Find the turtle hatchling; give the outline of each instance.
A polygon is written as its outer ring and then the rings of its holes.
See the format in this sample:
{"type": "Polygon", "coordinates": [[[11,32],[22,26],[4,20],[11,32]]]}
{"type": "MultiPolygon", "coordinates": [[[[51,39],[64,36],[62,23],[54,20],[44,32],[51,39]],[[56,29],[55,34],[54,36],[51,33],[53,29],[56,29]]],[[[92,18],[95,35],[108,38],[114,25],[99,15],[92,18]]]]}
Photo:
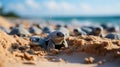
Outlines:
{"type": "Polygon", "coordinates": [[[120,27],[117,25],[114,24],[106,30],[109,32],[119,32],[120,31],[120,27]]]}
{"type": "Polygon", "coordinates": [[[28,36],[30,33],[23,27],[17,27],[13,28],[9,34],[12,35],[16,34],[17,35],[23,37],[28,36]]]}
{"type": "Polygon", "coordinates": [[[113,39],[120,40],[120,34],[116,33],[109,33],[104,37],[106,38],[113,39]]]}
{"type": "Polygon", "coordinates": [[[91,35],[103,37],[103,28],[100,26],[88,26],[86,27],[81,27],[81,30],[87,33],[87,35],[91,35]]]}
{"type": "Polygon", "coordinates": [[[120,30],[120,29],[119,25],[109,23],[105,23],[100,25],[102,26],[102,27],[109,32],[119,32],[120,30]]]}
{"type": "Polygon", "coordinates": [[[40,29],[35,26],[33,26],[29,28],[29,32],[35,34],[41,34],[42,30],[41,32],[41,29],[40,29]]]}
{"type": "Polygon", "coordinates": [[[85,26],[81,27],[82,32],[83,30],[88,36],[92,31],[92,29],[88,27],[83,27],[85,26]]]}
{"type": "Polygon", "coordinates": [[[45,40],[46,40],[47,44],[47,50],[50,51],[53,49],[60,49],[62,47],[68,48],[68,45],[66,41],[66,36],[63,31],[62,33],[60,30],[55,30],[57,31],[52,32],[47,36],[45,40]]]}
{"type": "Polygon", "coordinates": [[[45,49],[47,48],[45,41],[42,37],[38,36],[32,36],[30,37],[30,41],[31,41],[33,45],[39,46],[45,49]]]}
{"type": "Polygon", "coordinates": [[[53,31],[54,30],[50,27],[45,26],[42,30],[42,33],[49,33],[53,31]]]}
{"type": "Polygon", "coordinates": [[[86,35],[86,32],[82,31],[80,28],[76,28],[72,30],[74,31],[73,32],[76,36],[81,35],[86,35]]]}
{"type": "Polygon", "coordinates": [[[64,37],[69,37],[69,30],[68,29],[64,27],[59,27],[61,28],[57,28],[56,30],[60,31],[66,36],[64,37]]]}
{"type": "Polygon", "coordinates": [[[90,35],[98,36],[101,36],[102,38],[103,34],[102,36],[103,28],[100,26],[96,26],[91,28],[92,29],[92,33],[91,31],[90,35]]]}

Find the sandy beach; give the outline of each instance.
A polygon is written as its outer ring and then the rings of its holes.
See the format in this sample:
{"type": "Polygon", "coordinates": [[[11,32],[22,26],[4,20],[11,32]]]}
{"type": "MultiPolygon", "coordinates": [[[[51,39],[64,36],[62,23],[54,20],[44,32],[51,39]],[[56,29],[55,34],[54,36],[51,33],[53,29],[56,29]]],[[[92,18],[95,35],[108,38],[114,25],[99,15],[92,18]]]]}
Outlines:
{"type": "Polygon", "coordinates": [[[0,0],[0,67],[120,67],[120,0],[0,0]]]}
{"type": "MultiPolygon", "coordinates": [[[[104,38],[98,36],[94,36],[90,35],[90,36],[85,35],[77,36],[73,36],[73,35],[68,37],[66,41],[68,42],[69,48],[65,49],[65,48],[59,50],[55,50],[52,52],[47,52],[43,49],[37,46],[33,47],[31,47],[31,42],[28,37],[20,37],[16,35],[10,35],[1,30],[0,31],[0,65],[1,65],[0,67],[119,67],[120,59],[120,40],[116,40],[112,39],[104,38]]],[[[5,18],[4,17],[0,17],[0,25],[7,27],[9,28],[16,25],[5,18]]],[[[30,25],[25,22],[23,23],[22,23],[26,28],[27,30],[30,25]],[[27,25],[24,25],[25,24],[27,25]]],[[[34,35],[43,36],[43,37],[46,35],[34,34],[34,35]]],[[[33,36],[33,34],[32,34],[28,36],[33,36]]],[[[54,26],[53,27],[54,29],[54,26]]]]}
{"type": "MultiPolygon", "coordinates": [[[[95,55],[92,55],[84,53],[74,53],[70,55],[58,55],[57,58],[60,58],[58,57],[65,59],[65,62],[56,62],[42,61],[41,60],[36,63],[35,65],[33,64],[34,65],[27,64],[23,64],[19,63],[15,64],[8,64],[5,66],[10,67],[17,67],[15,66],[20,67],[49,67],[47,66],[52,67],[74,67],[72,66],[79,67],[119,67],[119,62],[120,60],[112,60],[114,61],[110,60],[112,61],[107,61],[103,64],[99,65],[98,63],[90,64],[85,64],[84,61],[85,56],[86,57],[93,56],[95,55]]],[[[100,57],[96,56],[97,57],[95,58],[100,60],[102,58],[102,59],[105,57],[100,57]]]]}

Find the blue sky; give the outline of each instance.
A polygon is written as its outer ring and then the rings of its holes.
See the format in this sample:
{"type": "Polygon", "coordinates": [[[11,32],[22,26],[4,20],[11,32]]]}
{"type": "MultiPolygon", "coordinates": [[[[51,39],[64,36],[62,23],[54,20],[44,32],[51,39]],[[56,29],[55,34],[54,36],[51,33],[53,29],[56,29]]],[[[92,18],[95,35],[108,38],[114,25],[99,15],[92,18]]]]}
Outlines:
{"type": "Polygon", "coordinates": [[[23,16],[86,16],[101,15],[99,16],[104,15],[120,15],[120,0],[0,0],[0,6],[1,6],[5,7],[5,11],[7,12],[9,11],[13,11],[23,16]]]}

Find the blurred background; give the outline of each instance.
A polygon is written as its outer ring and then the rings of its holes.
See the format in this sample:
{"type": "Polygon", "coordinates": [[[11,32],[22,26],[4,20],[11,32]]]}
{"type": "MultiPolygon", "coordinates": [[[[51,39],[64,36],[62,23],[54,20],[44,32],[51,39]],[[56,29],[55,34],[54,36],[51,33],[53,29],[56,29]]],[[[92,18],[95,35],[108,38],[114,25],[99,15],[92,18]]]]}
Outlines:
{"type": "Polygon", "coordinates": [[[21,18],[29,19],[33,20],[37,19],[38,21],[43,20],[55,22],[72,23],[85,23],[83,22],[89,23],[93,22],[94,23],[120,23],[120,0],[0,0],[0,15],[4,16],[4,17],[21,18]]]}

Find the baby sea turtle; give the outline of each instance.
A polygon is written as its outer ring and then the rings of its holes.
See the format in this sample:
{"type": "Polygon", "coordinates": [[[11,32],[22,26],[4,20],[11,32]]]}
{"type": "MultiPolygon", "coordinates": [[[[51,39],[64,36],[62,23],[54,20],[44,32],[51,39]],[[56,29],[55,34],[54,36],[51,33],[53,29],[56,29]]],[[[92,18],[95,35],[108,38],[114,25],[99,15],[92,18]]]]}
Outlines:
{"type": "Polygon", "coordinates": [[[81,27],[82,32],[83,30],[88,36],[92,31],[92,29],[88,27],[83,27],[85,26],[81,27]]]}
{"type": "Polygon", "coordinates": [[[82,27],[81,29],[89,35],[100,36],[102,36],[103,28],[100,26],[90,26],[86,27],[82,27]]]}
{"type": "Polygon", "coordinates": [[[17,27],[13,28],[9,34],[11,35],[15,35],[15,34],[22,37],[28,36],[30,33],[23,27],[17,27]]]}
{"type": "Polygon", "coordinates": [[[117,25],[112,25],[111,27],[106,30],[109,32],[119,32],[120,31],[120,27],[117,25]]]}
{"type": "Polygon", "coordinates": [[[56,27],[56,29],[62,27],[62,25],[61,24],[57,24],[56,27]]]}
{"type": "Polygon", "coordinates": [[[33,23],[32,25],[40,29],[41,29],[41,27],[42,25],[37,23],[33,23]]]}
{"type": "Polygon", "coordinates": [[[63,26],[66,28],[68,28],[68,25],[66,24],[63,26]]]}
{"type": "Polygon", "coordinates": [[[30,41],[31,41],[33,45],[39,46],[45,49],[47,48],[45,41],[42,37],[38,36],[32,36],[30,37],[30,41]]]}
{"type": "Polygon", "coordinates": [[[50,33],[46,38],[47,39],[45,39],[48,44],[47,45],[47,50],[50,51],[53,49],[61,49],[59,48],[63,47],[67,48],[68,46],[67,42],[66,41],[66,36],[62,31],[58,30],[55,31],[50,33]]]}
{"type": "Polygon", "coordinates": [[[118,25],[109,23],[105,23],[100,25],[102,26],[102,27],[109,32],[116,32],[120,31],[120,27],[118,25]]]}
{"type": "Polygon", "coordinates": [[[65,37],[69,37],[69,30],[67,28],[63,27],[58,27],[60,28],[55,29],[62,32],[65,36],[65,37]]]}
{"type": "Polygon", "coordinates": [[[92,33],[91,31],[90,35],[98,36],[101,36],[102,37],[103,28],[100,26],[96,26],[92,28],[92,33]]]}
{"type": "Polygon", "coordinates": [[[42,30],[42,33],[50,33],[54,30],[50,27],[45,26],[42,30]]]}
{"type": "Polygon", "coordinates": [[[116,33],[109,33],[104,37],[106,38],[113,39],[120,40],[120,34],[116,33]]]}
{"type": "Polygon", "coordinates": [[[73,28],[73,33],[78,36],[79,35],[86,35],[86,33],[79,28],[75,28],[74,30],[73,28]]]}
{"type": "Polygon", "coordinates": [[[39,27],[33,26],[29,28],[29,32],[33,34],[40,34],[42,32],[41,29],[37,28],[39,27]]]}
{"type": "Polygon", "coordinates": [[[19,23],[18,23],[14,26],[17,27],[24,27],[24,25],[19,23]]]}

